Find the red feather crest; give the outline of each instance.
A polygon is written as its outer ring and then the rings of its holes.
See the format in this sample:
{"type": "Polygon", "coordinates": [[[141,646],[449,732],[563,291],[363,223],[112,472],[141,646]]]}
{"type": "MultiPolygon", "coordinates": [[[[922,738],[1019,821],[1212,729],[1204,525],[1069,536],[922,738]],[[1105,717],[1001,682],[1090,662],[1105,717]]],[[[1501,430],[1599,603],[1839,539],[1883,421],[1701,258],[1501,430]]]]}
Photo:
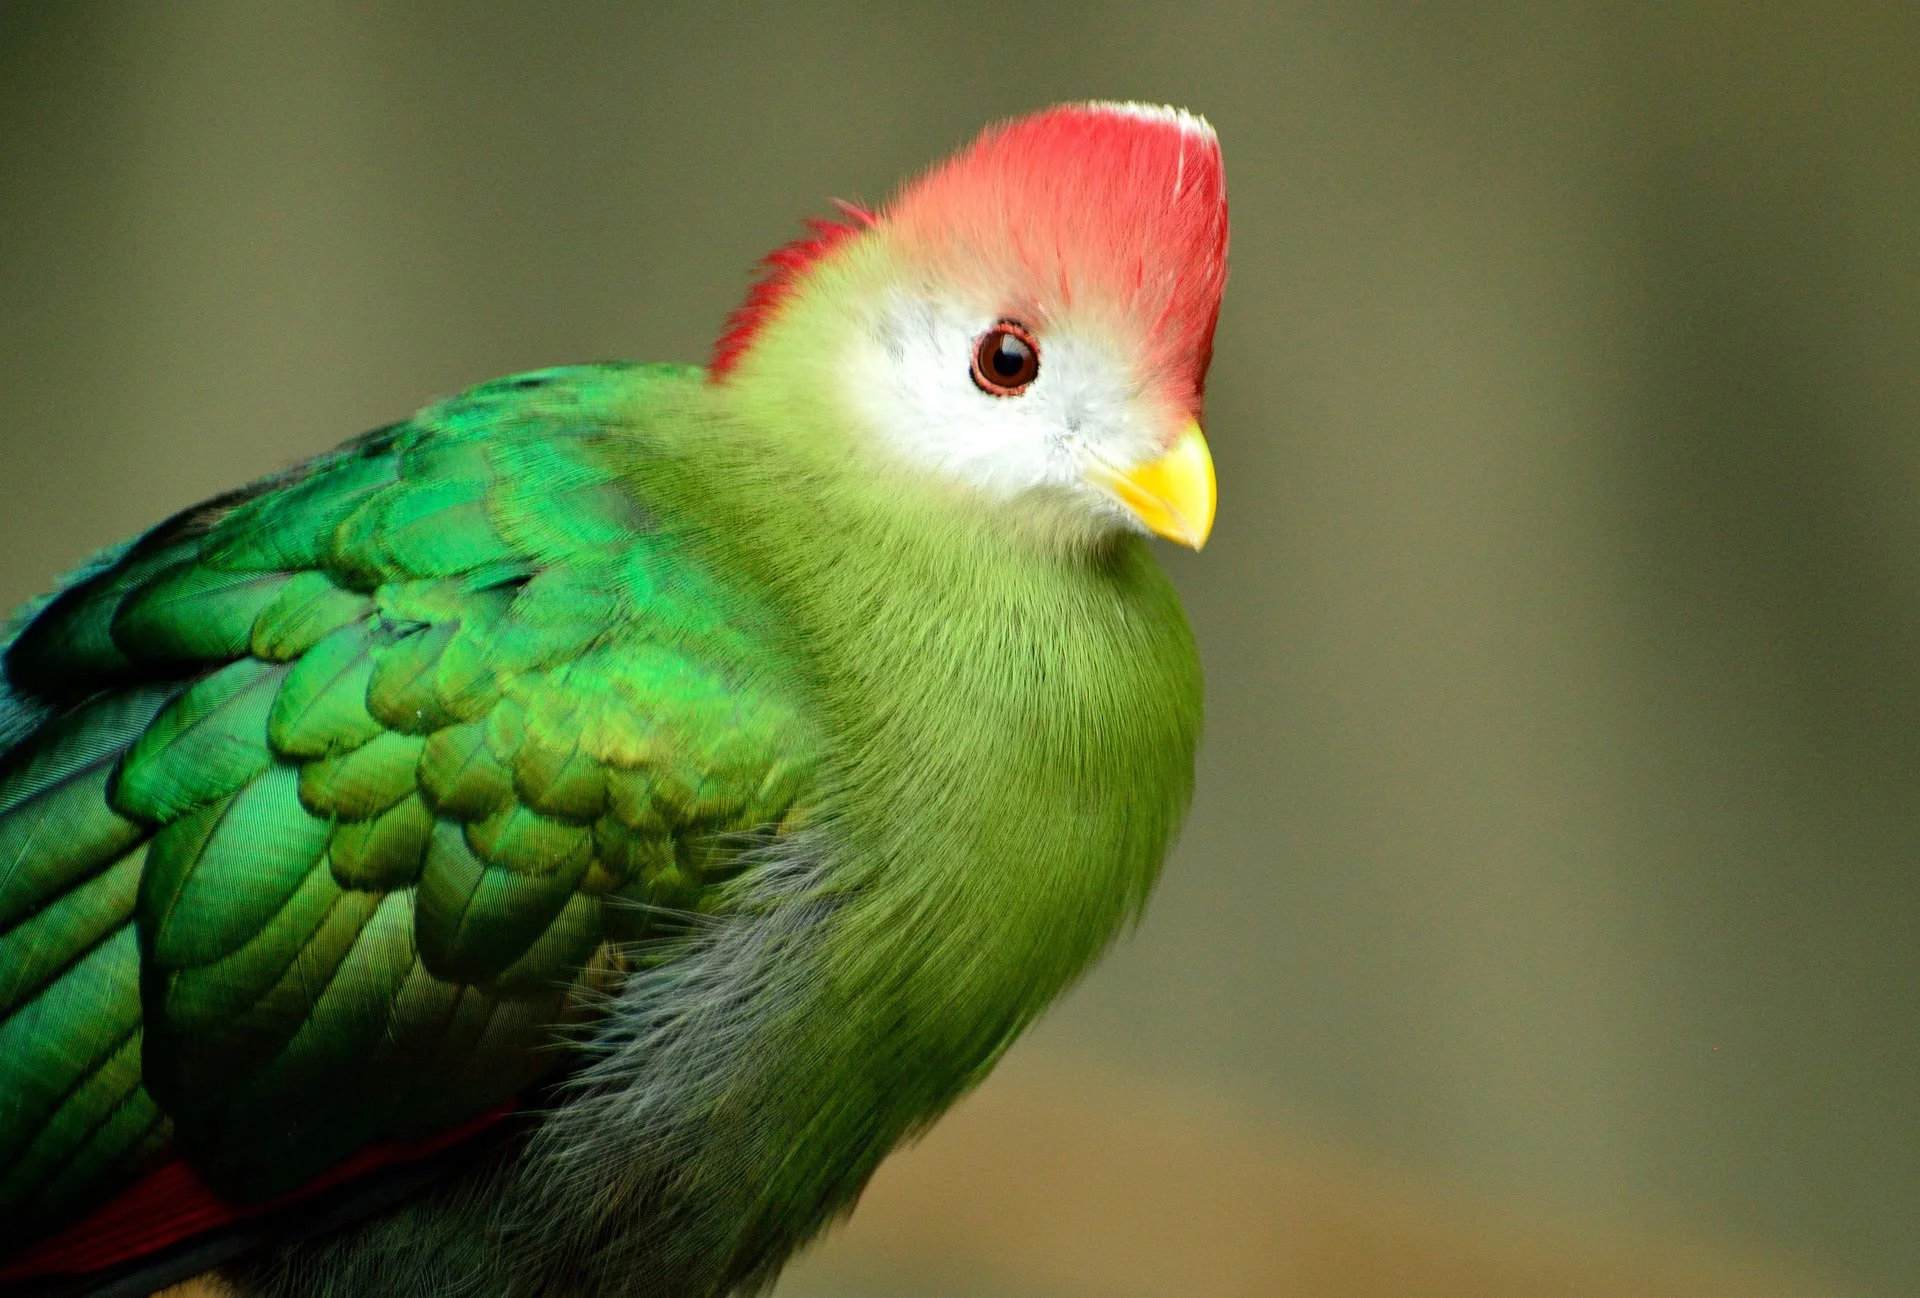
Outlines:
{"type": "Polygon", "coordinates": [[[849,220],[838,221],[816,218],[806,221],[807,235],[777,248],[758,263],[764,274],[750,289],[744,302],[730,315],[714,346],[708,368],[710,379],[719,380],[728,373],[769,318],[788,297],[805,271],[848,239],[877,223],[877,217],[864,207],[838,199],[835,204],[849,220]]]}
{"type": "Polygon", "coordinates": [[[876,229],[903,263],[1037,326],[1064,312],[1093,312],[1125,336],[1160,382],[1163,397],[1197,411],[1226,275],[1228,220],[1223,167],[1217,138],[1203,120],[1177,110],[1130,104],[1088,103],[1055,107],[987,129],[973,143],[905,188],[879,215],[842,204],[852,223],[814,221],[809,236],[775,251],[764,262],[767,272],[730,319],[714,351],[711,375],[723,378],[812,267],[855,235],[876,229]]]}

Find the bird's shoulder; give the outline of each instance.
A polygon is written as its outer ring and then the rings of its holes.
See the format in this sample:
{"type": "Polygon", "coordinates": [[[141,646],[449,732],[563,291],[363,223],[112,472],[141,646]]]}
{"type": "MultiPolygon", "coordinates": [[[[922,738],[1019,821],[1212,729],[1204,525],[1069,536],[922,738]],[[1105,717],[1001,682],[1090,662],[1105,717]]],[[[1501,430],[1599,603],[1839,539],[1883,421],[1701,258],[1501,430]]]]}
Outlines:
{"type": "Polygon", "coordinates": [[[650,938],[718,905],[755,844],[790,832],[807,813],[820,744],[778,627],[763,604],[658,519],[623,467],[645,440],[651,392],[698,380],[689,371],[604,364],[520,375],[479,386],[286,473],[186,512],[99,559],[21,623],[5,650],[0,722],[0,1203],[43,1228],[169,1142],[230,1194],[256,1198],[284,1191],[370,1143],[457,1125],[565,1066],[554,1042],[650,938]]]}

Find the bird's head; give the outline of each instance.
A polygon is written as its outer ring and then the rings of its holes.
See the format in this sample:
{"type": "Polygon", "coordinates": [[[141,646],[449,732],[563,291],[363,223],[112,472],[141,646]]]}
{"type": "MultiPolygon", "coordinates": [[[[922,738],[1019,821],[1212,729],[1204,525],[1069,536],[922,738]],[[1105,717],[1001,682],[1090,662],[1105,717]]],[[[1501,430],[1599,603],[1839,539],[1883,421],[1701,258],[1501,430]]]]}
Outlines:
{"type": "Polygon", "coordinates": [[[843,204],[844,222],[814,222],[811,237],[779,249],[716,345],[709,373],[715,383],[744,390],[768,388],[826,403],[854,438],[850,453],[873,452],[876,472],[914,474],[1035,526],[1041,534],[1077,539],[1144,529],[1198,549],[1210,532],[1215,504],[1214,468],[1201,430],[1202,396],[1226,273],[1228,219],[1219,142],[1204,120],[1175,109],[1116,103],[1060,106],[990,128],[968,147],[908,185],[877,213],[843,204]]]}

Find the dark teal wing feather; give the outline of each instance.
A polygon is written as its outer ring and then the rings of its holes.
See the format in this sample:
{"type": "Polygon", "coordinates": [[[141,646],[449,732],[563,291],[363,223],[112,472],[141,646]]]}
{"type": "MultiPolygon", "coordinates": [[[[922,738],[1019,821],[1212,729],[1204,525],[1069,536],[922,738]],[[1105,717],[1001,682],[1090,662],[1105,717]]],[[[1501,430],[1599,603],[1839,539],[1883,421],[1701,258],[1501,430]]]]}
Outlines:
{"type": "Polygon", "coordinates": [[[751,602],[698,566],[615,471],[609,451],[654,382],[684,381],[674,372],[610,366],[527,375],[474,389],[287,475],[179,517],[94,566],[28,620],[4,656],[14,737],[0,764],[0,1168],[0,1216],[29,1236],[69,1213],[168,1141],[230,1195],[259,1199],[295,1186],[371,1141],[422,1134],[485,1111],[566,1066],[555,1044],[663,915],[710,906],[746,843],[794,821],[811,785],[816,741],[751,602]]]}

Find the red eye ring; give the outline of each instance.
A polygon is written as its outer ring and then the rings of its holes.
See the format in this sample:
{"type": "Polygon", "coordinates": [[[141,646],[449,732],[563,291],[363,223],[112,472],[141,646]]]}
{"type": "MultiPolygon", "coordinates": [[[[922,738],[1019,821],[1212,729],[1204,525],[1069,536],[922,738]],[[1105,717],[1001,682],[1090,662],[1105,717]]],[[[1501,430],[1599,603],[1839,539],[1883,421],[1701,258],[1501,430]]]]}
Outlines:
{"type": "Polygon", "coordinates": [[[970,374],[976,386],[988,394],[1002,397],[1020,395],[1031,385],[1039,371],[1039,350],[1037,341],[1028,329],[1017,321],[1002,319],[975,340],[970,374]]]}

